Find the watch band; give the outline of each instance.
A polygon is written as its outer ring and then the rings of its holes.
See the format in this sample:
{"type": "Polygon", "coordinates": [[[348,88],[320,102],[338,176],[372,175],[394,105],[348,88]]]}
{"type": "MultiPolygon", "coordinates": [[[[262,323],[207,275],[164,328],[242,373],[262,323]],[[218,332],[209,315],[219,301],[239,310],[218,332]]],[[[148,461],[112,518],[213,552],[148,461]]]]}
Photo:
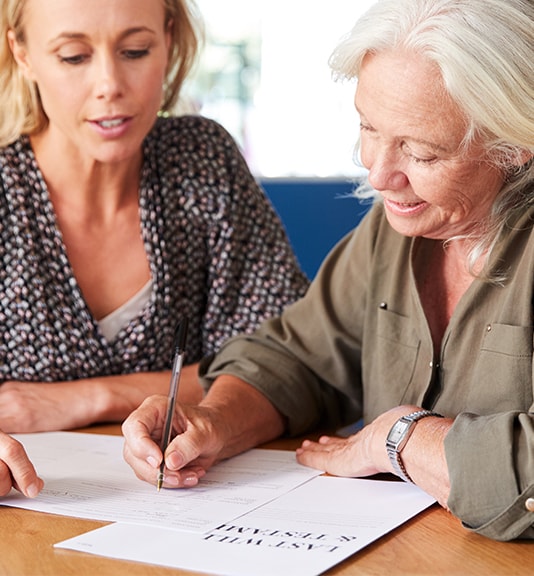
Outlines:
{"type": "Polygon", "coordinates": [[[396,474],[405,481],[414,483],[407,472],[401,458],[400,454],[414,430],[416,422],[423,418],[431,416],[442,417],[442,415],[429,410],[419,410],[399,418],[392,427],[386,439],[386,449],[389,459],[396,474]]]}

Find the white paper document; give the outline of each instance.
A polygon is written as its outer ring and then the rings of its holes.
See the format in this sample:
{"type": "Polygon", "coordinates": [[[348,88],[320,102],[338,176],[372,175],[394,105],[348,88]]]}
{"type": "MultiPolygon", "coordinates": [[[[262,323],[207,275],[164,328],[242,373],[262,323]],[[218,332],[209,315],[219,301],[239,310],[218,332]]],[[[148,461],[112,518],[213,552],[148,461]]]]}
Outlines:
{"type": "Polygon", "coordinates": [[[436,501],[414,485],[408,483],[329,477],[317,477],[257,509],[239,518],[225,522],[205,534],[196,534],[154,527],[117,523],[56,544],[60,548],[65,548],[108,557],[160,565],[222,576],[279,576],[284,573],[293,576],[315,576],[320,574],[406,521],[436,501]]]}
{"type": "Polygon", "coordinates": [[[44,479],[45,487],[36,499],[27,499],[13,489],[8,496],[0,499],[0,504],[50,513],[106,521],[119,521],[200,532],[206,532],[279,496],[320,473],[297,463],[293,451],[255,449],[218,464],[208,471],[197,487],[185,489],[163,489],[158,492],[155,487],[136,478],[122,456],[123,438],[118,436],[61,432],[14,435],[25,447],[39,475],[44,479]]]}

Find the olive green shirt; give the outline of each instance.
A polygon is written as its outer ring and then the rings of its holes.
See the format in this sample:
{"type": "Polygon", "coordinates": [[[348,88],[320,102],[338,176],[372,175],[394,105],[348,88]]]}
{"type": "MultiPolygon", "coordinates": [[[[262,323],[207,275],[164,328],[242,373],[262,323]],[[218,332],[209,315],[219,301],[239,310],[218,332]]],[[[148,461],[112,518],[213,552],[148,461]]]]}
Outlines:
{"type": "Polygon", "coordinates": [[[418,244],[430,240],[407,238],[396,233],[387,223],[382,206],[377,203],[353,233],[344,238],[327,257],[306,295],[286,310],[281,317],[266,322],[253,336],[240,336],[229,341],[214,358],[207,359],[201,369],[207,385],[222,373],[237,375],[262,391],[287,419],[288,433],[298,435],[317,427],[339,426],[363,417],[366,423],[396,405],[416,404],[456,419],[444,442],[451,483],[449,508],[471,529],[494,539],[534,538],[534,514],[526,509],[525,500],[534,495],[533,317],[534,257],[534,207],[521,213],[503,235],[495,249],[491,262],[506,271],[508,279],[501,287],[475,279],[457,305],[443,338],[439,358],[434,357],[432,339],[416,286],[413,268],[414,251],[418,244]]]}

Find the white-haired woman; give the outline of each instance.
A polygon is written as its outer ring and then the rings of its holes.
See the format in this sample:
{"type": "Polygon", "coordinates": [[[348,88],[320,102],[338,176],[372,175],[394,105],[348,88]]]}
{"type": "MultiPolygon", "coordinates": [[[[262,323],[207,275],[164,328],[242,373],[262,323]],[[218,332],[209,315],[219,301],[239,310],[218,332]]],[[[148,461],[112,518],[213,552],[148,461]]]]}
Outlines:
{"type": "MultiPolygon", "coordinates": [[[[534,3],[523,0],[378,0],[336,49],[331,62],[338,76],[357,78],[355,102],[361,121],[360,156],[378,200],[359,227],[330,253],[305,297],[287,309],[279,318],[268,321],[251,337],[239,337],[226,345],[203,370],[209,391],[199,407],[186,411],[189,426],[170,445],[165,454],[167,486],[193,486],[207,466],[219,459],[285,433],[302,434],[317,427],[334,427],[363,417],[363,430],[348,438],[324,436],[317,442],[305,441],[296,453],[300,462],[342,476],[362,476],[389,471],[422,487],[475,531],[495,539],[534,538],[534,464],[533,336],[534,314],[534,43],[534,3]]],[[[124,424],[126,458],[141,478],[154,482],[162,454],[150,437],[165,415],[165,400],[151,397],[124,424]]]]}

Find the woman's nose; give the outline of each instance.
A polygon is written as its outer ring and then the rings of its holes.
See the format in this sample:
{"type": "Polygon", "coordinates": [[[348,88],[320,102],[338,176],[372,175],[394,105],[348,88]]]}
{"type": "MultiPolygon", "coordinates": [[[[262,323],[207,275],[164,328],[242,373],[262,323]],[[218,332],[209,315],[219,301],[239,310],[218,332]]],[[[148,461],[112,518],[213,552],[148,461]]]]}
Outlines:
{"type": "Polygon", "coordinates": [[[379,191],[384,190],[394,190],[404,188],[408,183],[408,178],[399,163],[399,160],[394,153],[385,150],[376,152],[368,157],[367,167],[369,171],[368,176],[369,182],[373,188],[379,191]]]}
{"type": "Polygon", "coordinates": [[[106,56],[100,58],[96,66],[96,73],[95,86],[96,96],[101,99],[110,100],[121,96],[123,92],[123,80],[122,82],[120,67],[111,56],[106,56]]]}

